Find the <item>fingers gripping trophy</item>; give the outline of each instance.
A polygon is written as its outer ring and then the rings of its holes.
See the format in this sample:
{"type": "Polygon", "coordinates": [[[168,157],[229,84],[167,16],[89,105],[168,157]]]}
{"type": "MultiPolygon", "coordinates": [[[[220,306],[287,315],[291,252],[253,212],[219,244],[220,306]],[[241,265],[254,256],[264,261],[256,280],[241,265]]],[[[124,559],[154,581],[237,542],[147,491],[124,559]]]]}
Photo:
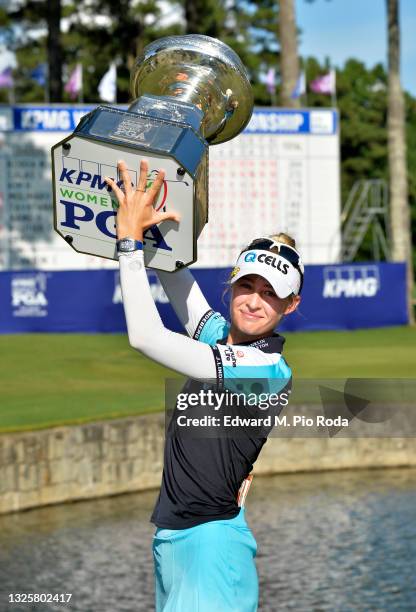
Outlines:
{"type": "Polygon", "coordinates": [[[137,60],[131,76],[131,90],[134,100],[127,110],[101,105],[83,118],[74,133],[52,148],[55,229],[75,251],[117,260],[115,219],[121,191],[137,190],[145,194],[153,209],[149,217],[150,224],[143,235],[145,266],[172,272],[197,260],[197,239],[208,220],[208,147],[232,139],[242,131],[250,119],[253,106],[252,90],[246,70],[235,52],[221,41],[202,35],[186,35],[161,38],[147,46],[137,60]]]}

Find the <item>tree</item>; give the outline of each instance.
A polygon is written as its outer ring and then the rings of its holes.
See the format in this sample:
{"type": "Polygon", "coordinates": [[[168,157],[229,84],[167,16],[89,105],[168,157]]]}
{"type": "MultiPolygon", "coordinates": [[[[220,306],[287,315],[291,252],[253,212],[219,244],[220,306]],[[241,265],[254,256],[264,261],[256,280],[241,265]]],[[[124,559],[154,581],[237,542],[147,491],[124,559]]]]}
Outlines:
{"type": "MultiPolygon", "coordinates": [[[[47,21],[47,3],[42,0],[10,0],[4,9],[0,9],[0,21],[2,38],[7,42],[7,47],[15,52],[17,57],[18,68],[15,72],[15,97],[17,101],[44,101],[45,96],[43,88],[30,79],[30,73],[38,65],[46,62],[47,56],[44,32],[47,21]]],[[[54,53],[52,42],[50,52],[53,62],[57,59],[55,70],[61,70],[61,64],[59,60],[59,52],[54,53]]],[[[4,97],[5,90],[0,90],[0,100],[5,101],[4,97]]]]}
{"type": "Polygon", "coordinates": [[[19,23],[19,29],[29,32],[36,30],[36,36],[24,35],[14,42],[14,48],[18,57],[19,70],[16,76],[16,99],[20,102],[44,101],[44,90],[29,77],[34,68],[47,60],[49,47],[51,86],[55,87],[50,101],[70,101],[65,91],[58,100],[58,82],[62,70],[66,79],[79,61],[83,66],[83,101],[96,102],[98,83],[112,61],[116,60],[118,64],[117,76],[118,102],[128,102],[130,72],[136,58],[148,43],[163,36],[186,33],[201,33],[216,37],[232,47],[241,58],[249,73],[257,104],[270,105],[270,96],[260,78],[261,73],[273,66],[278,70],[279,48],[277,32],[278,6],[275,0],[168,0],[163,3],[159,0],[121,0],[116,3],[111,0],[65,0],[14,0],[5,11],[0,9],[0,22],[12,19],[19,23]],[[165,26],[166,13],[175,14],[177,19],[165,26]],[[62,14],[60,39],[57,30],[60,10],[62,14]]]}
{"type": "Polygon", "coordinates": [[[217,38],[220,38],[223,30],[223,26],[225,19],[225,8],[222,1],[214,0],[184,0],[183,5],[186,24],[186,34],[201,34],[217,38]]]}
{"type": "MultiPolygon", "coordinates": [[[[355,181],[364,178],[387,178],[387,137],[386,124],[387,102],[387,75],[384,67],[380,64],[368,69],[362,61],[350,58],[342,68],[337,69],[337,101],[341,127],[342,200],[345,201],[355,181]]],[[[314,58],[309,58],[304,61],[309,81],[328,71],[328,64],[320,65],[314,58]]],[[[318,94],[308,92],[308,104],[313,107],[320,106],[328,106],[329,100],[328,95],[318,94]]]]}
{"type": "MultiPolygon", "coordinates": [[[[382,63],[368,69],[363,62],[350,58],[344,66],[337,69],[337,97],[341,128],[341,179],[342,201],[345,202],[354,182],[360,179],[370,179],[379,178],[388,180],[387,95],[388,75],[382,63]]],[[[406,125],[408,180],[408,193],[410,202],[416,201],[416,100],[407,93],[405,97],[406,109],[406,125]]],[[[321,65],[315,58],[306,58],[303,62],[310,81],[328,70],[328,64],[321,65]]],[[[372,254],[372,246],[371,231],[366,237],[357,255],[357,259],[368,261],[372,254]]],[[[309,107],[328,106],[328,96],[308,92],[309,107]]],[[[412,210],[412,228],[416,232],[416,206],[412,210]]],[[[413,253],[413,265],[416,266],[416,249],[413,253]]]]}
{"type": "Polygon", "coordinates": [[[387,116],[389,172],[391,232],[391,256],[393,261],[405,261],[407,265],[407,276],[409,315],[410,322],[414,323],[412,299],[413,284],[412,247],[409,204],[408,199],[406,149],[405,122],[405,109],[404,98],[400,82],[400,37],[399,14],[399,0],[387,0],[388,32],[388,111],[387,116]]]}
{"type": "Polygon", "coordinates": [[[171,33],[178,33],[178,27],[163,28],[159,23],[160,11],[157,0],[144,0],[140,2],[129,0],[120,0],[116,3],[111,0],[84,0],[68,6],[66,9],[70,23],[65,39],[66,56],[75,64],[78,60],[82,62],[86,76],[84,80],[84,100],[97,100],[97,89],[99,81],[111,62],[115,60],[118,62],[117,77],[117,102],[127,102],[130,96],[129,91],[130,73],[136,58],[148,43],[155,39],[171,33]]]}
{"type": "Polygon", "coordinates": [[[299,62],[297,48],[297,31],[295,15],[294,0],[280,0],[279,21],[280,49],[280,59],[281,89],[280,94],[282,106],[295,108],[300,107],[300,98],[292,98],[291,95],[296,85],[297,80],[299,77],[299,62]]]}
{"type": "Polygon", "coordinates": [[[205,34],[218,38],[227,44],[239,55],[249,74],[253,89],[254,97],[257,104],[270,105],[270,96],[264,84],[260,80],[260,75],[272,66],[278,69],[279,49],[277,32],[278,12],[278,6],[276,0],[183,0],[187,33],[196,33],[205,34]]]}
{"type": "Polygon", "coordinates": [[[49,102],[61,102],[62,98],[62,58],[61,33],[60,29],[61,23],[61,0],[47,0],[47,16],[48,32],[47,41],[48,63],[48,76],[49,102]]]}

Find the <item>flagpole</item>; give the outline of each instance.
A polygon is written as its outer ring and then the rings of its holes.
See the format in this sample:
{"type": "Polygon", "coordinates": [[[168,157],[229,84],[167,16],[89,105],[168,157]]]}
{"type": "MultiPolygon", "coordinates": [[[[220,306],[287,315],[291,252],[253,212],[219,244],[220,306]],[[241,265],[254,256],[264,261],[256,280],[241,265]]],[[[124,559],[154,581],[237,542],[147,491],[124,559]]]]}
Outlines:
{"type": "Polygon", "coordinates": [[[305,82],[304,85],[303,100],[304,98],[304,106],[306,107],[308,106],[307,91],[307,83],[308,83],[306,67],[306,62],[305,65],[303,69],[305,82]]]}
{"type": "Polygon", "coordinates": [[[46,104],[50,104],[49,89],[49,62],[47,61],[45,65],[46,65],[45,72],[45,84],[44,89],[45,87],[44,99],[46,104]]]}
{"type": "Polygon", "coordinates": [[[333,86],[331,96],[332,106],[335,108],[337,108],[337,104],[336,85],[336,75],[335,68],[331,68],[331,75],[333,78],[333,86]]]}
{"type": "Polygon", "coordinates": [[[9,105],[12,106],[16,103],[15,94],[14,79],[12,85],[9,89],[8,94],[9,101],[9,105]]]}

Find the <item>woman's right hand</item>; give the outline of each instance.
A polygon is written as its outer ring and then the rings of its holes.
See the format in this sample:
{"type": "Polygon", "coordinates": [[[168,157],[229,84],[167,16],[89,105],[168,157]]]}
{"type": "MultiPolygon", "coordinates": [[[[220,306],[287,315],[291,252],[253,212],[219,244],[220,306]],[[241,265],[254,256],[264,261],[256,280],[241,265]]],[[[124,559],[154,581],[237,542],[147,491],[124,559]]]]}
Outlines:
{"type": "Polygon", "coordinates": [[[168,212],[159,212],[154,209],[154,205],[159,195],[165,176],[165,171],[161,169],[150,188],[146,190],[148,171],[148,160],[141,160],[139,180],[136,188],[133,187],[126,163],[121,159],[117,165],[123,184],[124,192],[113,179],[106,177],[105,181],[111,188],[116,196],[119,206],[116,219],[117,233],[117,239],[130,237],[143,242],[143,234],[146,229],[165,220],[171,220],[179,222],[180,218],[179,214],[172,210],[168,212]]]}

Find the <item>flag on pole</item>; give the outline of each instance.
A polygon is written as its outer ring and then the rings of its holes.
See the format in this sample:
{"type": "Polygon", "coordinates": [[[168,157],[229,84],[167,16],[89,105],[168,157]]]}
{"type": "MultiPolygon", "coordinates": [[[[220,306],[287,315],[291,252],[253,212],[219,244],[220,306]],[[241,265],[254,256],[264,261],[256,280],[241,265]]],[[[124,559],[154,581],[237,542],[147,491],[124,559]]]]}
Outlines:
{"type": "Polygon", "coordinates": [[[116,102],[117,87],[116,82],[117,80],[116,67],[115,63],[112,63],[107,71],[102,78],[98,86],[98,90],[99,94],[101,100],[111,103],[116,102]]]}
{"type": "Polygon", "coordinates": [[[44,86],[46,85],[47,75],[47,64],[45,63],[41,63],[33,69],[30,73],[30,78],[37,82],[40,86],[44,86]]]}
{"type": "Polygon", "coordinates": [[[291,95],[292,100],[300,97],[306,93],[306,83],[305,72],[301,71],[298,78],[294,89],[291,95]]]}
{"type": "Polygon", "coordinates": [[[13,69],[17,68],[17,61],[15,53],[6,48],[5,46],[0,43],[0,73],[3,73],[7,69],[13,69]]]}
{"type": "Polygon", "coordinates": [[[13,88],[14,84],[14,82],[12,74],[12,68],[8,68],[4,69],[0,74],[0,88],[4,88],[9,89],[13,88]]]}
{"type": "Polygon", "coordinates": [[[75,99],[82,90],[82,64],[78,62],[65,86],[65,91],[70,95],[71,99],[75,99]]]}
{"type": "Polygon", "coordinates": [[[314,93],[331,94],[336,94],[336,73],[334,69],[331,69],[330,72],[317,78],[310,83],[310,88],[314,93]]]}
{"type": "Polygon", "coordinates": [[[276,73],[275,68],[269,68],[268,72],[267,73],[265,81],[266,87],[268,92],[272,95],[275,93],[276,83],[276,73]]]}

